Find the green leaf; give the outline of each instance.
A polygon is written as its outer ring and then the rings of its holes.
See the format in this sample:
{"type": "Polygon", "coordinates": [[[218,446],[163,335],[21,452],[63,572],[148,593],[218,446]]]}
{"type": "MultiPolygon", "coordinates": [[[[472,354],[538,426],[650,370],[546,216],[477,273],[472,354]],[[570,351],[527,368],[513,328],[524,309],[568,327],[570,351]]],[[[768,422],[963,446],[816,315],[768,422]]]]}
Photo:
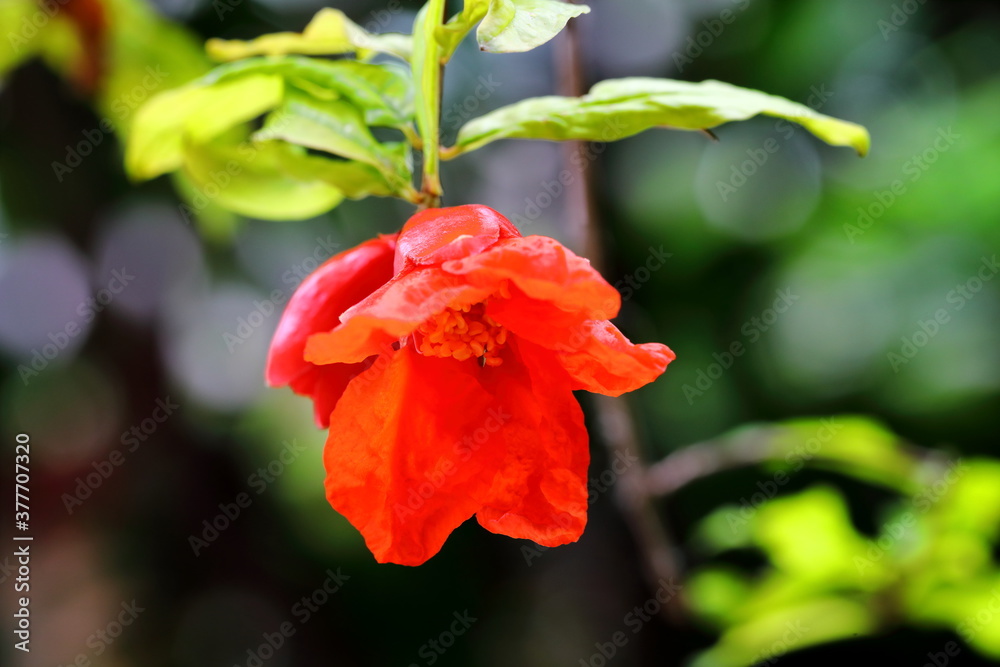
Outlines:
{"type": "Polygon", "coordinates": [[[104,61],[108,67],[102,75],[97,98],[97,110],[112,123],[122,139],[127,139],[138,108],[154,94],[178,88],[205,74],[213,66],[204,52],[204,40],[182,25],[166,18],[150,3],[121,0],[107,0],[101,3],[106,13],[105,20],[110,27],[104,47],[104,61]]]}
{"type": "Polygon", "coordinates": [[[435,39],[442,48],[442,53],[445,60],[449,59],[461,41],[485,16],[490,6],[490,0],[465,0],[463,10],[444,25],[438,27],[435,32],[435,39]]]}
{"type": "MultiPolygon", "coordinates": [[[[423,142],[424,173],[426,177],[436,181],[439,167],[439,153],[440,139],[439,135],[441,83],[440,70],[444,53],[436,38],[436,31],[441,25],[446,0],[429,0],[418,13],[414,23],[414,48],[412,62],[413,79],[417,89],[416,117],[418,129],[423,142]]],[[[440,182],[424,183],[424,190],[440,193],[440,182]]]]}
{"type": "Polygon", "coordinates": [[[359,111],[351,104],[339,100],[320,102],[303,96],[290,99],[278,110],[269,116],[262,129],[255,133],[254,141],[280,139],[299,145],[328,152],[332,154],[374,165],[380,162],[377,142],[365,125],[359,111]]]}
{"type": "Polygon", "coordinates": [[[332,160],[309,156],[307,160],[299,160],[288,166],[291,174],[304,178],[308,176],[319,179],[336,187],[349,199],[362,199],[369,196],[391,196],[396,193],[378,170],[369,165],[354,161],[332,160]]]}
{"type": "Polygon", "coordinates": [[[372,135],[365,123],[360,111],[350,103],[340,100],[322,101],[300,94],[290,96],[280,109],[269,115],[262,129],[253,136],[256,141],[279,139],[295,144],[319,150],[371,165],[385,176],[386,181],[398,187],[409,181],[409,168],[399,150],[390,145],[380,144],[372,135]]]}
{"type": "Polygon", "coordinates": [[[69,75],[74,60],[79,58],[79,36],[68,21],[59,21],[59,15],[55,16],[55,24],[43,26],[41,30],[32,21],[40,11],[39,5],[34,0],[7,0],[0,4],[0,25],[8,28],[5,35],[6,47],[0,50],[0,77],[24,62],[36,56],[39,51],[50,52],[48,60],[56,60],[58,64],[66,66],[55,68],[65,75],[69,75]],[[54,58],[50,55],[53,51],[61,57],[54,58]]]}
{"type": "Polygon", "coordinates": [[[260,55],[302,54],[309,55],[335,55],[355,52],[360,59],[367,60],[376,53],[386,53],[409,61],[412,49],[412,40],[408,35],[396,34],[377,35],[369,33],[353,22],[340,10],[325,8],[318,12],[301,33],[284,32],[265,35],[249,41],[212,39],[207,42],[206,47],[210,56],[217,60],[234,60],[260,55]]]}
{"type": "Polygon", "coordinates": [[[288,176],[303,182],[320,181],[330,184],[340,190],[345,197],[352,199],[360,199],[370,196],[390,196],[395,192],[379,171],[370,165],[355,161],[329,159],[313,155],[309,155],[293,146],[286,148],[276,152],[277,159],[288,176]]]}
{"type": "Polygon", "coordinates": [[[511,53],[531,50],[549,41],[562,31],[569,20],[590,11],[588,6],[571,4],[557,0],[491,0],[487,14],[477,30],[477,39],[482,50],[495,53],[511,53]]]}
{"type": "Polygon", "coordinates": [[[831,145],[851,146],[863,157],[869,149],[871,139],[866,129],[859,125],[820,114],[805,106],[780,97],[711,80],[699,83],[647,78],[627,78],[597,83],[586,96],[578,98],[552,96],[528,99],[494,111],[471,121],[461,128],[455,147],[444,152],[446,159],[481,147],[498,139],[513,138],[552,140],[614,141],[657,127],[687,130],[709,129],[730,121],[744,120],[760,114],[794,121],[831,145]]]}
{"type": "Polygon", "coordinates": [[[205,143],[235,126],[250,120],[274,108],[281,102],[285,86],[280,76],[255,74],[210,86],[195,83],[157,95],[137,111],[126,151],[126,166],[130,174],[136,179],[149,179],[182,166],[184,146],[205,143]]]}
{"type": "Polygon", "coordinates": [[[196,209],[211,203],[247,216],[273,220],[290,220],[310,218],[325,212],[338,205],[345,197],[340,189],[319,176],[312,162],[317,159],[308,155],[304,149],[276,142],[268,142],[256,145],[245,142],[236,146],[215,143],[188,146],[184,154],[184,170],[198,191],[192,202],[196,209]]]}
{"type": "Polygon", "coordinates": [[[252,74],[270,74],[282,76],[289,84],[319,99],[345,98],[362,110],[368,125],[400,128],[408,127],[413,119],[413,86],[409,73],[401,67],[387,64],[369,64],[346,60],[331,61],[295,56],[275,56],[249,59],[218,67],[203,79],[203,83],[208,84],[230,80],[252,74]]]}

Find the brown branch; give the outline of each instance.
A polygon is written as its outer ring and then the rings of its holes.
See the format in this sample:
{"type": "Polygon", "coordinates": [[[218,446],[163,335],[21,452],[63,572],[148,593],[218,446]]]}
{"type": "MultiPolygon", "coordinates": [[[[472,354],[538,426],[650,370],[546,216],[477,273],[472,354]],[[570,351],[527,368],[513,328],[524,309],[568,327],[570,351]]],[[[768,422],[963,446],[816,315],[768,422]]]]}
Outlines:
{"type": "MultiPolygon", "coordinates": [[[[629,467],[619,476],[616,487],[616,498],[644,560],[644,573],[650,587],[654,590],[662,586],[661,582],[680,583],[681,571],[671,534],[666,523],[658,514],[646,483],[646,469],[639,446],[632,413],[624,399],[597,395],[594,402],[603,439],[609,451],[609,456],[626,460],[630,457],[638,458],[639,462],[629,467]]],[[[681,624],[684,619],[683,598],[678,598],[673,604],[663,605],[660,609],[664,619],[673,624],[681,624]]]]}
{"type": "Polygon", "coordinates": [[[646,469],[644,482],[647,492],[653,495],[669,495],[690,483],[725,470],[759,464],[769,460],[773,449],[772,442],[785,430],[779,427],[767,427],[750,431],[745,436],[718,441],[714,440],[690,445],[676,451],[646,469]]]}
{"type": "MultiPolygon", "coordinates": [[[[653,496],[669,496],[691,483],[724,471],[782,461],[787,452],[784,448],[775,448],[776,441],[796,436],[796,429],[778,425],[762,425],[728,436],[685,446],[644,469],[643,484],[647,493],[653,496]]],[[[902,452],[912,459],[917,466],[925,470],[925,475],[936,477],[948,468],[950,461],[942,452],[900,440],[897,444],[902,452]]],[[[825,457],[821,450],[812,455],[821,462],[825,457]]]]}
{"type": "MultiPolygon", "coordinates": [[[[588,161],[582,163],[581,171],[568,185],[566,191],[565,218],[572,245],[583,256],[589,258],[595,267],[602,267],[604,258],[594,215],[596,208],[591,167],[588,161]]],[[[579,31],[575,19],[569,21],[561,39],[557,40],[555,52],[558,77],[557,87],[559,95],[577,97],[585,92],[586,86],[581,55],[579,31]]],[[[561,144],[564,165],[574,165],[573,157],[580,154],[585,145],[582,141],[568,141],[561,144]]]]}
{"type": "MultiPolygon", "coordinates": [[[[658,589],[663,581],[674,583],[681,577],[675,549],[668,529],[653,505],[653,498],[646,487],[646,475],[632,414],[624,399],[596,395],[594,402],[601,434],[611,459],[620,458],[624,460],[640,459],[638,463],[628,467],[618,480],[616,488],[617,501],[637,543],[637,548],[644,561],[644,574],[652,590],[658,589]]],[[[593,170],[585,164],[581,173],[567,185],[565,210],[573,246],[585,256],[600,270],[605,267],[594,197],[593,170]]],[[[560,94],[568,96],[583,95],[585,84],[577,23],[571,19],[556,51],[560,94]]],[[[679,623],[683,617],[679,601],[661,607],[663,618],[672,623],[679,623]]],[[[565,164],[572,164],[572,157],[583,148],[583,142],[566,142],[563,147],[565,164]]]]}

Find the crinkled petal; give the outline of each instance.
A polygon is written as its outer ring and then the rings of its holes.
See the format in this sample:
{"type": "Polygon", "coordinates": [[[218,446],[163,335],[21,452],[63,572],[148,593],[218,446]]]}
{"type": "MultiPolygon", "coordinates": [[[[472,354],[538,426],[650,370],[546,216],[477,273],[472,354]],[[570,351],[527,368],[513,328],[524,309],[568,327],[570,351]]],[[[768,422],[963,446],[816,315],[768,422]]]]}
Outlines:
{"type": "Polygon", "coordinates": [[[676,356],[670,348],[660,343],[633,344],[609,321],[589,321],[580,326],[580,345],[574,349],[575,336],[570,339],[570,345],[563,349],[556,347],[558,360],[574,381],[573,388],[611,396],[616,396],[633,391],[653,381],[663,373],[668,365],[676,356]]]}
{"type": "Polygon", "coordinates": [[[493,209],[480,205],[467,205],[454,207],[431,209],[419,212],[410,218],[400,234],[395,263],[396,272],[415,265],[432,265],[478,253],[495,244],[499,239],[521,236],[511,222],[493,209]]]}
{"type": "Polygon", "coordinates": [[[487,308],[488,315],[516,335],[553,351],[558,362],[573,380],[572,389],[616,396],[635,390],[651,382],[663,373],[675,355],[667,346],[657,343],[633,344],[608,320],[580,320],[565,312],[554,309],[518,293],[513,293],[511,298],[491,301],[487,308]]]}
{"type": "Polygon", "coordinates": [[[446,262],[441,267],[448,273],[463,276],[470,284],[495,291],[502,282],[507,280],[529,297],[550,303],[554,306],[587,319],[607,319],[617,315],[620,305],[620,295],[590,264],[588,260],[579,257],[553,239],[539,235],[501,240],[491,248],[479,254],[446,262]]]}
{"type": "Polygon", "coordinates": [[[449,534],[481,507],[503,455],[503,430],[499,421],[501,407],[480,382],[481,375],[494,369],[482,369],[474,362],[421,356],[409,345],[391,355],[382,356],[349,386],[332,414],[330,434],[325,448],[326,488],[329,503],[358,529],[378,561],[417,566],[438,552],[449,534]]]}
{"type": "Polygon", "coordinates": [[[581,408],[573,395],[569,377],[552,359],[552,352],[521,340],[512,342],[513,352],[497,370],[502,371],[503,381],[496,384],[495,397],[509,418],[503,428],[505,459],[493,479],[488,498],[477,514],[478,523],[492,532],[533,541],[544,546],[556,546],[576,541],[583,532],[587,518],[587,470],[589,462],[588,438],[581,408]]]}
{"type": "Polygon", "coordinates": [[[315,333],[330,330],[339,324],[340,315],[391,279],[395,236],[385,236],[370,241],[332,257],[306,278],[293,294],[281,318],[270,347],[265,374],[267,382],[272,386],[290,385],[298,393],[312,396],[316,404],[317,421],[325,425],[329,411],[350,379],[361,370],[356,366],[329,366],[321,371],[304,359],[306,340],[315,333]]]}
{"type": "Polygon", "coordinates": [[[490,294],[488,290],[472,286],[462,277],[448,274],[435,267],[402,272],[365,299],[341,315],[342,324],[332,331],[313,335],[307,342],[304,357],[311,363],[320,364],[360,362],[372,355],[391,352],[394,344],[401,338],[413,332],[420,324],[446,308],[477,303],[490,294]]]}

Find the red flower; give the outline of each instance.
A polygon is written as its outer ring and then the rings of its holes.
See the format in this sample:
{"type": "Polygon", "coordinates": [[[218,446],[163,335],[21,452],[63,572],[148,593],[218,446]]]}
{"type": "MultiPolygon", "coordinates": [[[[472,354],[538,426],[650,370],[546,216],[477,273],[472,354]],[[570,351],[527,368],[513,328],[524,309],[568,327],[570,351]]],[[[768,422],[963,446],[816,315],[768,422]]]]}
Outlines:
{"type": "Polygon", "coordinates": [[[508,220],[485,206],[425,210],[411,218],[397,238],[382,237],[334,257],[317,270],[293,295],[273,340],[266,378],[273,385],[288,385],[314,399],[318,422],[331,428],[325,450],[326,490],[330,503],[360,530],[378,561],[417,565],[434,555],[455,528],[473,515],[490,531],[555,547],[578,540],[586,524],[588,443],[582,412],[571,391],[584,390],[616,396],[654,381],[675,355],[661,344],[632,345],[607,319],[617,314],[621,297],[589,264],[549,237],[522,237],[508,220]]]}

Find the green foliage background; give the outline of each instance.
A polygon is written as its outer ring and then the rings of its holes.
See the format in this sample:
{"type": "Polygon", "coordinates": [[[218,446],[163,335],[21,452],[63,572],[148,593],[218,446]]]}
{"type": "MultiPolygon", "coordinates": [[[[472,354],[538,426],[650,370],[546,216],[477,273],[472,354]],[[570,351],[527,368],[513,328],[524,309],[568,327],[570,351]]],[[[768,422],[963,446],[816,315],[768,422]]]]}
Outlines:
{"type": "MultiPolygon", "coordinates": [[[[617,631],[628,637],[608,664],[751,665],[778,653],[783,664],[924,664],[955,642],[961,665],[1000,660],[998,541],[1000,525],[998,286],[992,264],[1000,244],[997,204],[1000,19],[988,3],[901,2],[593,2],[591,14],[580,17],[590,82],[633,75],[718,80],[770,92],[868,127],[874,140],[868,158],[822,144],[797,127],[770,117],[719,127],[717,144],[696,133],[657,131],[568,155],[556,145],[501,141],[443,164],[446,202],[494,205],[527,232],[578,241],[560,186],[586,164],[595,170],[608,279],[624,291],[622,327],[634,341],[666,341],[679,355],[661,380],[632,397],[649,461],[700,442],[714,462],[744,455],[753,462],[684,484],[658,505],[689,577],[672,607],[687,609],[675,625],[628,615],[652,597],[632,538],[614,502],[614,467],[594,442],[592,524],[579,544],[546,552],[464,525],[434,560],[419,569],[375,565],[356,532],[322,499],[321,445],[307,401],[263,388],[259,370],[281,303],[312,259],[400,227],[413,206],[383,198],[347,203],[306,223],[247,220],[210,203],[185,222],[183,183],[171,177],[135,184],[126,177],[123,145],[141,98],[179,86],[207,72],[206,38],[246,39],[281,30],[299,31],[319,7],[232,1],[148,4],[114,0],[111,60],[103,90],[94,97],[77,93],[60,74],[74,58],[56,20],[15,59],[4,52],[0,112],[0,330],[4,432],[33,435],[34,605],[39,650],[26,661],[5,643],[3,656],[27,664],[67,664],[83,652],[98,664],[241,665],[267,634],[292,619],[297,633],[266,664],[444,664],[596,665],[617,631]],[[136,281],[90,322],[78,314],[73,287],[103,288],[116,261],[134,271],[136,281]],[[87,639],[133,597],[147,609],[100,658],[87,639]],[[79,319],[85,332],[34,376],[21,371],[51,332],[79,319]],[[127,451],[123,465],[69,513],[65,498],[113,450],[127,451]],[[339,566],[351,579],[305,623],[291,610],[339,566]],[[242,492],[253,502],[196,556],[190,539],[242,492]],[[168,395],[181,406],[132,452],[124,435],[168,395]],[[261,490],[256,474],[293,441],[307,449],[261,490]],[[440,656],[428,646],[465,610],[478,620],[440,656]],[[77,167],[57,168],[105,119],[110,125],[77,167]],[[263,322],[241,337],[238,326],[256,311],[263,322]]],[[[481,54],[468,41],[459,46],[444,86],[443,141],[450,146],[469,117],[557,88],[554,44],[523,54],[481,54]]],[[[371,32],[410,29],[417,3],[352,1],[336,5],[371,32]]],[[[268,199],[323,211],[341,195],[291,184],[268,199]]],[[[247,119],[259,115],[262,96],[229,94],[211,106],[247,119]]],[[[0,6],[3,34],[20,29],[21,16],[0,6]]],[[[276,153],[257,165],[287,171],[290,157],[276,153]]]]}

